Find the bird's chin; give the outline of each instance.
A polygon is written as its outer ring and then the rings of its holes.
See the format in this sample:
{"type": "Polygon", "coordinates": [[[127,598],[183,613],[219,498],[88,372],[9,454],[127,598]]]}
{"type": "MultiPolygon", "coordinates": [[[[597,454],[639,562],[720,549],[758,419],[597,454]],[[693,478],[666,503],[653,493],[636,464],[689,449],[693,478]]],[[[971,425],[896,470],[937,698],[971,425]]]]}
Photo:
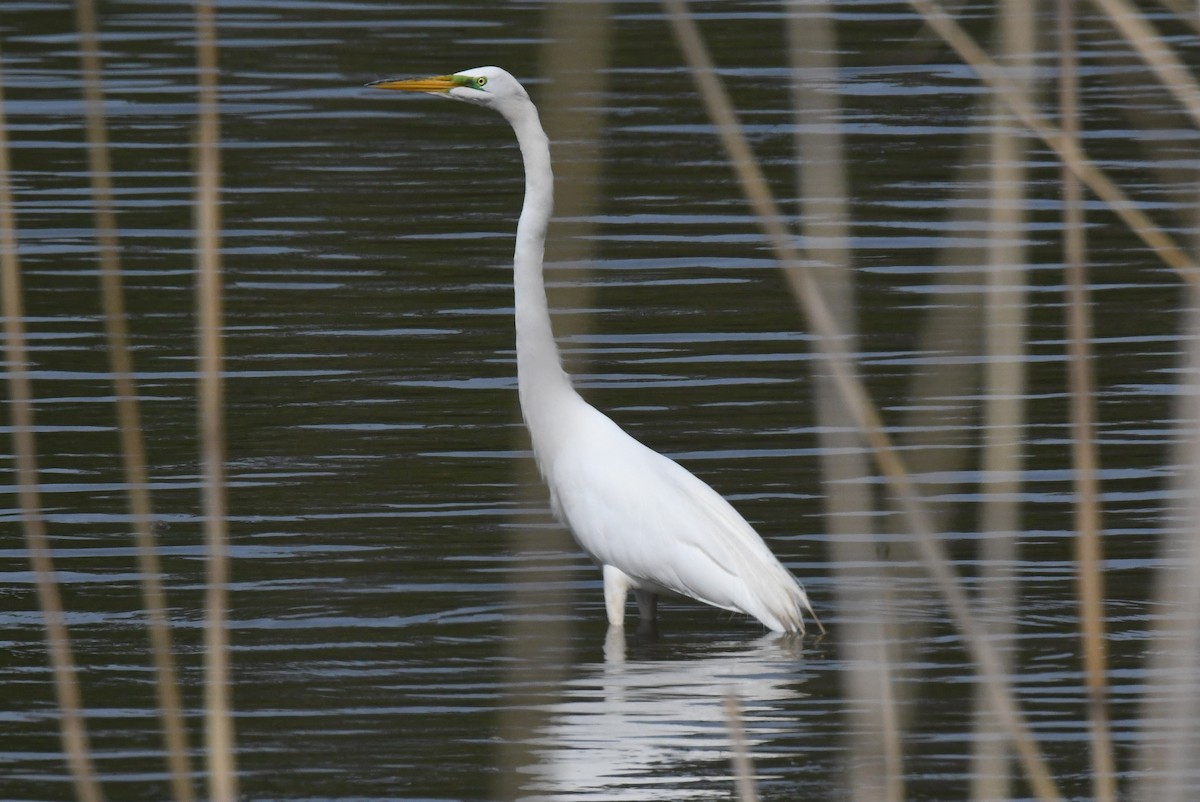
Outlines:
{"type": "Polygon", "coordinates": [[[461,88],[454,88],[447,92],[438,95],[444,98],[466,102],[478,106],[488,106],[488,96],[477,91],[461,88]]]}

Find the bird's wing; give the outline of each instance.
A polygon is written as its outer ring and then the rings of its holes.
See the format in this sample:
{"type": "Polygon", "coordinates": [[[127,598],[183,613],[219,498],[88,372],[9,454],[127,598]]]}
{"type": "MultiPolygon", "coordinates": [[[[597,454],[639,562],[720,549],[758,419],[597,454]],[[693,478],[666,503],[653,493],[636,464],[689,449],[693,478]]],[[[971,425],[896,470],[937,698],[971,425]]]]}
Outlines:
{"type": "Polygon", "coordinates": [[[804,593],[742,516],[719,494],[680,465],[634,440],[609,421],[609,425],[584,427],[592,436],[580,441],[558,460],[549,478],[561,515],[585,550],[600,563],[615,566],[635,580],[655,585],[724,608],[759,615],[766,595],[779,600],[768,605],[796,608],[795,593],[804,593]]]}

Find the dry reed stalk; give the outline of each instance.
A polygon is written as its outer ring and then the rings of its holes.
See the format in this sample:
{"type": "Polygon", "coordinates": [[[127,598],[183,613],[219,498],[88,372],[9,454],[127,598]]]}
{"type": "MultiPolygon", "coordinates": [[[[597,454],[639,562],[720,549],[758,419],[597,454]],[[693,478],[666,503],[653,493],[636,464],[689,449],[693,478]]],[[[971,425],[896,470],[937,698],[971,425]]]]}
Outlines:
{"type": "MultiPolygon", "coordinates": [[[[958,506],[948,499],[955,497],[976,457],[975,427],[981,370],[983,295],[979,281],[986,253],[974,241],[955,236],[939,247],[938,264],[951,269],[939,273],[938,285],[952,302],[931,303],[920,317],[918,340],[913,352],[937,356],[936,362],[914,371],[904,397],[905,405],[897,437],[908,467],[927,495],[926,507],[937,531],[942,531],[958,506]]],[[[986,224],[986,211],[978,201],[976,189],[987,185],[987,137],[977,126],[968,136],[952,183],[954,195],[947,199],[948,231],[981,230],[986,224]]],[[[891,603],[896,610],[927,602],[929,588],[917,555],[909,542],[898,539],[888,544],[887,556],[891,603]]],[[[896,664],[913,667],[918,645],[926,641],[931,621],[925,616],[894,616],[896,664]]],[[[908,699],[902,699],[903,727],[916,711],[908,699]]],[[[975,114],[983,114],[986,98],[977,98],[975,114]]],[[[904,685],[912,686],[908,677],[900,677],[904,685]]]]}
{"type": "MultiPolygon", "coordinates": [[[[590,308],[595,291],[588,271],[594,260],[592,239],[596,226],[594,219],[600,207],[599,187],[605,123],[603,104],[595,101],[604,97],[608,89],[611,12],[607,2],[580,4],[550,4],[546,7],[544,29],[547,39],[542,51],[542,74],[548,82],[538,91],[542,122],[552,142],[556,143],[554,224],[549,231],[545,249],[546,281],[552,308],[576,311],[556,318],[554,327],[560,340],[570,341],[587,333],[594,317],[580,312],[590,308]]],[[[570,374],[584,372],[583,357],[568,350],[564,355],[570,374]]]]}
{"type": "MultiPolygon", "coordinates": [[[[844,782],[848,799],[899,802],[904,798],[903,755],[890,643],[895,640],[887,595],[888,579],[882,567],[874,534],[875,503],[869,456],[863,452],[853,418],[847,414],[835,385],[823,373],[820,361],[814,364],[814,389],[825,503],[825,522],[835,580],[834,588],[842,620],[837,646],[846,664],[847,695],[855,701],[846,714],[852,718],[849,766],[844,782]]],[[[831,8],[825,0],[789,0],[787,26],[789,56],[795,73],[793,99],[796,126],[797,178],[800,200],[800,223],[816,280],[847,337],[847,350],[856,351],[857,312],[850,246],[849,215],[840,98],[830,87],[838,86],[835,33],[831,8]]]]}
{"type": "Polygon", "coordinates": [[[1194,0],[1190,7],[1185,0],[1158,0],[1162,5],[1174,14],[1179,21],[1189,26],[1195,31],[1200,32],[1200,8],[1198,8],[1194,0]]]}
{"type": "Polygon", "coordinates": [[[83,702],[48,538],[41,512],[36,451],[33,423],[33,396],[25,344],[23,294],[17,245],[14,199],[10,182],[11,168],[3,94],[3,76],[0,72],[0,310],[3,314],[17,497],[39,605],[44,621],[47,649],[59,712],[60,737],[77,798],[83,802],[101,802],[103,795],[95,774],[83,710],[83,702]]]}
{"type": "Polygon", "coordinates": [[[933,530],[926,508],[846,352],[845,341],[810,271],[804,266],[768,186],[746,140],[698,30],[683,0],[663,0],[668,20],[739,182],[814,333],[843,399],[906,518],[919,554],[940,592],[985,685],[993,711],[1013,741],[1033,792],[1041,799],[1062,799],[1036,742],[1032,739],[996,652],[979,623],[958,576],[933,530]]]}
{"type": "MultiPolygon", "coordinates": [[[[1160,93],[1155,91],[1146,70],[1129,69],[1128,54],[1113,46],[1106,30],[1090,26],[1077,26],[1076,33],[1080,40],[1080,53],[1086,40],[1090,40],[1089,57],[1092,71],[1102,71],[1107,95],[1122,98],[1114,110],[1120,113],[1129,131],[1158,132],[1178,132],[1181,138],[1189,137],[1186,120],[1181,126],[1182,114],[1175,105],[1164,103],[1160,93]]],[[[1170,150],[1159,136],[1131,136],[1127,138],[1125,144],[1137,147],[1143,154],[1137,165],[1150,176],[1142,179],[1142,186],[1150,186],[1149,181],[1155,182],[1156,213],[1163,216],[1165,225],[1175,231],[1186,231],[1192,226],[1195,195],[1195,183],[1182,179],[1179,162],[1166,155],[1170,150]]],[[[1123,160],[1130,164],[1134,157],[1130,154],[1123,160]]]]}
{"type": "MultiPolygon", "coordinates": [[[[603,104],[587,102],[581,109],[578,100],[603,95],[606,89],[609,56],[610,8],[607,3],[549,4],[545,11],[542,73],[548,81],[538,92],[542,121],[552,143],[570,143],[571,158],[555,161],[555,218],[546,246],[547,278],[553,275],[555,262],[579,265],[591,263],[593,218],[598,207],[597,187],[603,126],[603,104]]],[[[565,642],[571,606],[565,571],[557,575],[541,571],[533,582],[526,573],[515,571],[508,578],[508,604],[516,614],[506,619],[504,640],[511,654],[506,685],[529,690],[529,698],[517,698],[501,711],[499,725],[501,736],[497,763],[501,768],[491,789],[496,799],[516,799],[522,797],[522,784],[528,773],[522,770],[538,759],[533,743],[538,728],[546,723],[544,700],[547,688],[557,688],[566,668],[559,659],[539,659],[565,642]],[[540,612],[536,618],[525,614],[529,609],[540,612]],[[546,588],[547,581],[560,586],[546,588]]],[[[545,528],[523,516],[514,522],[513,551],[522,554],[568,553],[574,548],[561,528],[545,528]]],[[[547,289],[553,308],[579,310],[589,308],[591,291],[578,270],[572,270],[573,286],[552,286],[547,289]]],[[[542,486],[533,461],[521,461],[515,468],[517,492],[531,493],[542,486]]],[[[555,329],[559,339],[582,334],[591,317],[580,313],[556,317],[555,329]]],[[[581,356],[565,355],[574,371],[582,371],[581,356]]],[[[539,501],[520,506],[537,508],[545,495],[538,489],[539,501]]],[[[529,447],[523,428],[521,448],[529,447]]]]}
{"type": "MultiPolygon", "coordinates": [[[[1200,434],[1200,289],[1188,287],[1180,301],[1180,353],[1174,402],[1171,464],[1175,466],[1168,493],[1176,501],[1162,535],[1153,599],[1147,608],[1146,661],[1136,759],[1136,779],[1128,796],[1141,802],[1190,802],[1195,799],[1196,771],[1200,763],[1200,434]]],[[[1195,249],[1200,252],[1200,184],[1194,172],[1181,178],[1190,187],[1192,202],[1189,224],[1195,249]]]]}
{"type": "Polygon", "coordinates": [[[1171,95],[1175,97],[1196,125],[1200,127],[1200,88],[1188,68],[1163,40],[1136,7],[1127,0],[1092,0],[1108,17],[1113,26],[1122,34],[1171,95]]]}
{"type": "Polygon", "coordinates": [[[727,723],[730,733],[733,748],[731,759],[734,773],[737,798],[739,802],[758,802],[759,798],[752,759],[749,753],[743,718],[741,714],[740,705],[734,692],[730,691],[726,694],[724,703],[727,723]]]}
{"type": "Polygon", "coordinates": [[[238,796],[233,724],[231,708],[228,630],[227,626],[228,540],[225,488],[222,353],[222,292],[220,270],[220,252],[218,75],[215,12],[212,0],[197,0],[196,17],[199,110],[196,165],[197,181],[196,216],[198,341],[199,359],[199,428],[203,481],[203,500],[207,552],[205,654],[205,692],[206,748],[210,801],[233,802],[238,796]]]}
{"type": "Polygon", "coordinates": [[[1196,768],[1200,763],[1200,640],[1200,438],[1197,427],[1200,417],[1200,290],[1188,290],[1182,304],[1180,376],[1175,405],[1174,462],[1179,466],[1171,483],[1171,496],[1179,501],[1169,528],[1164,531],[1153,598],[1148,607],[1145,680],[1137,745],[1136,781],[1129,797],[1144,802],[1190,802],[1195,799],[1196,768]]]}
{"type": "MultiPolygon", "coordinates": [[[[1068,379],[1071,402],[1072,451],[1076,499],[1074,508],[1076,569],[1081,612],[1081,633],[1091,741],[1093,797],[1097,802],[1113,802],[1116,797],[1116,772],[1107,705],[1106,654],[1103,601],[1104,591],[1100,535],[1102,530],[1098,478],[1099,458],[1095,442],[1092,375],[1089,366],[1091,362],[1091,318],[1085,265],[1087,261],[1082,189],[1072,171],[1062,169],[1068,354],[1068,379]]],[[[1057,0],[1059,67],[1059,119],[1064,137],[1074,140],[1079,136],[1077,61],[1074,0],[1057,0]]]]}
{"type": "Polygon", "coordinates": [[[112,185],[112,173],[103,106],[102,67],[95,9],[93,0],[76,0],[76,18],[80,34],[83,88],[89,165],[95,209],[101,294],[122,451],[145,611],[147,619],[155,676],[155,687],[162,722],[173,798],[185,802],[193,800],[190,760],[167,615],[167,605],[156,541],[152,529],[152,511],[133,364],[129,346],[119,252],[118,231],[112,185]]]}
{"type": "Polygon", "coordinates": [[[1114,184],[1109,177],[1085,156],[1078,142],[1065,138],[1058,129],[1039,115],[1029,98],[1018,90],[1007,76],[970,36],[933,0],[908,0],[926,21],[958,54],[1004,101],[1012,112],[1051,149],[1062,163],[1068,168],[1166,264],[1191,285],[1200,287],[1200,269],[1195,260],[1176,243],[1173,237],[1157,225],[1114,184]]]}
{"type": "MultiPolygon", "coordinates": [[[[1004,670],[1012,673],[1017,610],[1017,577],[1015,572],[1021,528],[1021,496],[1027,386],[1027,231],[1026,194],[1028,147],[1025,134],[997,97],[987,98],[988,118],[995,121],[989,128],[988,185],[989,189],[983,329],[982,490],[984,496],[980,518],[980,601],[991,636],[999,646],[1004,670]]],[[[971,779],[973,800],[999,800],[1011,798],[1011,753],[992,719],[983,690],[977,688],[974,751],[971,779]]],[[[998,8],[998,46],[1013,69],[1015,86],[1026,96],[1033,96],[1034,10],[1032,0],[1002,0],[998,8]]]]}

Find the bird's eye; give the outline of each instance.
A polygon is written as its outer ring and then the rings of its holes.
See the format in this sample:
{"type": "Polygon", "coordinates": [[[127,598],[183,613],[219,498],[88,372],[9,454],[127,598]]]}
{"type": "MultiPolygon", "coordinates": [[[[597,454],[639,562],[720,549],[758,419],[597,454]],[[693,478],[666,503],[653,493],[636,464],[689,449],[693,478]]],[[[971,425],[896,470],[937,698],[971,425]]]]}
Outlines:
{"type": "Polygon", "coordinates": [[[474,84],[476,88],[482,88],[487,82],[487,78],[484,76],[479,76],[474,79],[474,84]]]}

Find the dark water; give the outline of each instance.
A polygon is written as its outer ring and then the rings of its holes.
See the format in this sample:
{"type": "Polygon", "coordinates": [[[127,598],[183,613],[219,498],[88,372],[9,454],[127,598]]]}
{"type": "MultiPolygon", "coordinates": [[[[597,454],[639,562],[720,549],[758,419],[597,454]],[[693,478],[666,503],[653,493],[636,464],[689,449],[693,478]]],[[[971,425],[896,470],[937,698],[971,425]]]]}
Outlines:
{"type": "MultiPolygon", "coordinates": [[[[763,637],[759,625],[691,604],[667,604],[658,642],[606,638],[599,575],[553,525],[532,471],[516,407],[509,258],[522,185],[518,155],[504,122],[475,108],[362,90],[364,81],[499,63],[545,95],[546,5],[318,3],[220,3],[234,699],[242,791],[247,799],[491,799],[517,786],[531,799],[731,799],[724,694],[739,693],[765,799],[839,799],[850,735],[817,441],[809,335],[736,186],[656,3],[611,6],[606,93],[571,97],[567,119],[601,109],[597,147],[556,136],[559,167],[597,170],[597,200],[584,221],[590,261],[562,257],[551,275],[553,302],[586,301],[556,318],[584,394],[647,443],[677,458],[731,498],[808,587],[832,634],[802,647],[763,637]]],[[[5,3],[0,36],[34,385],[42,496],[78,660],[97,766],[110,799],[159,799],[167,794],[98,298],[74,19],[69,3],[5,3]]],[[[851,1],[836,5],[863,373],[885,417],[918,460],[925,441],[907,413],[932,402],[943,450],[968,456],[923,482],[945,511],[945,540],[969,581],[982,570],[980,508],[993,501],[979,456],[982,354],[977,330],[950,329],[933,349],[919,335],[932,316],[949,311],[978,323],[987,222],[959,213],[987,202],[971,140],[999,125],[971,72],[931,40],[906,5],[851,1]],[[967,384],[929,403],[912,400],[913,381],[966,366],[967,384]]],[[[102,29],[122,254],[156,511],[194,748],[201,744],[204,562],[196,434],[192,181],[195,80],[191,8],[185,3],[104,3],[102,29]]],[[[1119,770],[1131,776],[1158,539],[1168,527],[1181,283],[1109,213],[1089,201],[1111,671],[1119,770]]],[[[1036,144],[1028,153],[1029,228],[1016,234],[1028,246],[1025,408],[1015,685],[1065,794],[1090,795],[1074,589],[1057,166],[1036,144]]],[[[1094,157],[1185,242],[1195,240],[1196,131],[1099,19],[1084,18],[1085,124],[1094,157]]],[[[14,495],[7,493],[0,549],[0,798],[70,799],[41,627],[14,495]]],[[[905,743],[908,798],[964,799],[971,774],[971,668],[940,603],[917,595],[901,613],[927,625],[900,668],[916,711],[905,743]]],[[[789,68],[781,9],[771,3],[700,4],[701,23],[773,187],[789,212],[797,210],[789,68]]],[[[1160,19],[1176,47],[1196,64],[1198,36],[1160,19]]],[[[995,8],[970,6],[971,30],[988,37],[995,8]]]]}

